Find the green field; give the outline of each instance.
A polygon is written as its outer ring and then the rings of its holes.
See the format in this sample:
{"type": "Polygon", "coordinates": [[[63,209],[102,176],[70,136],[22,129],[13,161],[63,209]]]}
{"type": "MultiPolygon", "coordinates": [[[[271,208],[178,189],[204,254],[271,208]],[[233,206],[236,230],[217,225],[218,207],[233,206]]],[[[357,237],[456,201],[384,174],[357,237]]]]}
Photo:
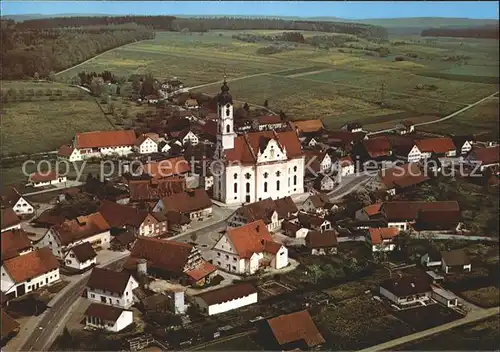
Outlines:
{"type": "Polygon", "coordinates": [[[2,146],[1,156],[36,153],[58,149],[63,143],[70,143],[76,132],[81,132],[97,130],[106,130],[113,129],[93,100],[71,100],[66,101],[24,102],[8,103],[3,106],[2,126],[1,130],[2,146]]]}
{"type": "Polygon", "coordinates": [[[498,137],[499,125],[499,99],[498,98],[491,98],[464,112],[448,120],[434,124],[422,126],[420,129],[431,132],[456,135],[463,134],[471,134],[492,133],[498,137]]]}

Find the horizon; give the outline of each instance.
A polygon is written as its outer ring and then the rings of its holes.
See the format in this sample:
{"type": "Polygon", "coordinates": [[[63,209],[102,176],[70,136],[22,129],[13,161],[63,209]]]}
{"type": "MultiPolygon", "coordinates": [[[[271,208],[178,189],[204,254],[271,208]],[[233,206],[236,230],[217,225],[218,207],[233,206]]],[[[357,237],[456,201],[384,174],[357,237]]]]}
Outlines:
{"type": "Polygon", "coordinates": [[[254,17],[258,16],[277,17],[327,17],[351,20],[372,20],[418,18],[453,18],[485,20],[498,20],[498,1],[475,2],[471,1],[458,2],[446,1],[431,1],[419,2],[415,1],[401,2],[382,1],[364,2],[336,2],[300,1],[296,2],[278,1],[151,1],[147,2],[133,1],[10,1],[6,0],[1,3],[2,16],[31,15],[55,16],[62,15],[111,15],[116,16],[135,15],[210,16],[241,16],[254,17]],[[210,6],[200,6],[200,4],[210,4],[210,6]],[[53,8],[57,3],[57,9],[53,8]]]}

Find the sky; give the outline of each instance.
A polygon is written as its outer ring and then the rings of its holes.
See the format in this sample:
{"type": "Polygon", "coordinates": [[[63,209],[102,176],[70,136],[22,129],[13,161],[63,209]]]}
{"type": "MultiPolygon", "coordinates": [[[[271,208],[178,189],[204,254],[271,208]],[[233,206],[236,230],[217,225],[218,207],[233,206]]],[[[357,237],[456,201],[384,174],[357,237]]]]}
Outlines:
{"type": "Polygon", "coordinates": [[[249,15],[312,17],[336,17],[348,19],[419,17],[452,17],[482,19],[498,19],[498,1],[394,1],[374,1],[370,2],[354,1],[331,2],[309,1],[71,1],[18,1],[2,0],[1,5],[2,15],[35,14],[53,15],[62,14],[99,14],[122,15],[130,14],[141,15],[249,15]]]}

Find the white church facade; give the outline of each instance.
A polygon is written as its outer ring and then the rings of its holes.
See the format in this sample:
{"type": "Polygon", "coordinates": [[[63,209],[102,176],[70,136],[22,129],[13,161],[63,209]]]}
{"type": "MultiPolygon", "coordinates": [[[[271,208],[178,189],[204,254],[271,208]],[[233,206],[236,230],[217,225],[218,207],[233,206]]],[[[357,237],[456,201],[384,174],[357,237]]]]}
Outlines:
{"type": "Polygon", "coordinates": [[[234,131],[233,108],[233,101],[225,80],[218,98],[217,139],[215,157],[215,161],[212,167],[212,172],[214,176],[213,195],[215,199],[227,204],[238,204],[251,203],[268,198],[276,199],[297,194],[304,193],[304,156],[299,139],[295,131],[277,132],[273,130],[247,133],[238,136],[234,131]]]}

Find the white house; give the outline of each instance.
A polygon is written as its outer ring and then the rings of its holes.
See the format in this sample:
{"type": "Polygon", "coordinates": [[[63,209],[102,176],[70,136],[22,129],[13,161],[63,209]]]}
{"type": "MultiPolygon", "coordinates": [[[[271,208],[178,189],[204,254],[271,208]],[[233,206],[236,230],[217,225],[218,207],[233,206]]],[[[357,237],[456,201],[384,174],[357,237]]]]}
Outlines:
{"type": "Polygon", "coordinates": [[[75,148],[71,145],[62,145],[59,149],[57,155],[59,159],[67,160],[70,162],[78,161],[82,160],[82,155],[81,155],[79,150],[75,148]]]}
{"type": "Polygon", "coordinates": [[[337,171],[340,176],[345,176],[354,174],[355,170],[355,166],[353,161],[351,157],[350,156],[346,156],[346,157],[339,158],[333,165],[333,169],[337,171]]]}
{"type": "Polygon", "coordinates": [[[59,272],[59,263],[57,259],[48,248],[42,248],[23,255],[16,256],[12,258],[3,261],[1,269],[1,291],[7,296],[11,298],[19,297],[45,286],[49,286],[60,279],[59,272]]]}
{"type": "Polygon", "coordinates": [[[328,175],[325,175],[321,174],[315,179],[314,184],[314,188],[320,191],[331,191],[335,188],[336,183],[334,179],[328,175]]]}
{"type": "Polygon", "coordinates": [[[389,227],[387,228],[369,228],[368,233],[369,235],[367,239],[370,244],[372,248],[372,252],[386,252],[395,250],[396,248],[395,238],[399,235],[399,229],[394,227],[389,227]]]}
{"type": "Polygon", "coordinates": [[[71,268],[77,270],[84,270],[96,264],[97,255],[90,243],[86,242],[70,248],[66,254],[63,259],[65,267],[71,268]]]}
{"type": "Polygon", "coordinates": [[[408,162],[409,163],[414,163],[419,161],[423,158],[427,158],[431,155],[428,153],[424,155],[422,153],[416,144],[414,146],[408,147],[395,148],[396,154],[396,156],[408,162]]]}
{"type": "Polygon", "coordinates": [[[310,250],[312,255],[328,255],[337,253],[337,233],[332,230],[321,233],[314,231],[309,231],[305,239],[305,243],[306,247],[310,250]]]}
{"type": "Polygon", "coordinates": [[[137,153],[142,154],[146,154],[157,153],[158,151],[158,145],[156,141],[151,137],[147,135],[143,134],[136,141],[134,147],[134,149],[137,153]]]}
{"type": "Polygon", "coordinates": [[[222,269],[231,273],[251,275],[256,273],[261,268],[270,267],[274,269],[280,269],[288,266],[288,250],[282,245],[274,241],[262,220],[259,220],[243,226],[232,229],[228,229],[224,235],[219,239],[212,249],[213,257],[212,263],[222,269]]]}
{"type": "Polygon", "coordinates": [[[194,297],[197,305],[202,312],[210,316],[232,310],[258,302],[258,291],[254,286],[248,283],[242,283],[228,286],[219,289],[208,291],[194,297]]]}
{"type": "Polygon", "coordinates": [[[15,229],[21,229],[21,220],[17,215],[13,209],[13,208],[9,207],[7,208],[1,209],[1,232],[3,232],[15,229]]]}
{"type": "Polygon", "coordinates": [[[51,249],[54,255],[62,260],[70,248],[85,242],[89,243],[94,247],[108,248],[111,240],[110,231],[110,226],[100,213],[95,213],[85,216],[81,216],[74,220],[68,220],[59,225],[52,226],[35,246],[39,248],[47,247],[51,249]]]}
{"type": "Polygon", "coordinates": [[[451,272],[471,272],[471,263],[466,253],[463,249],[457,249],[455,250],[441,252],[441,256],[442,264],[441,269],[447,274],[451,272]]]}
{"type": "Polygon", "coordinates": [[[133,312],[129,310],[125,310],[120,308],[96,303],[92,303],[87,309],[84,314],[85,316],[85,325],[88,327],[106,330],[112,332],[118,332],[122,330],[133,323],[133,312]]]}
{"type": "Polygon", "coordinates": [[[452,157],[456,156],[456,147],[452,139],[448,137],[441,137],[437,138],[430,138],[426,139],[416,140],[415,143],[421,153],[423,159],[430,158],[433,154],[439,157],[439,156],[452,157]]]}
{"type": "Polygon", "coordinates": [[[139,286],[139,285],[132,275],[125,271],[117,272],[106,269],[98,268],[94,268],[91,273],[85,289],[85,294],[88,299],[94,302],[105,304],[112,306],[116,306],[127,309],[131,307],[134,303],[134,297],[133,290],[139,286]]]}
{"type": "Polygon", "coordinates": [[[290,237],[295,238],[305,238],[307,235],[311,230],[303,226],[295,220],[285,220],[282,224],[282,230],[284,234],[290,237]]]}
{"type": "Polygon", "coordinates": [[[9,205],[14,211],[18,215],[29,215],[34,214],[35,210],[33,205],[26,199],[25,199],[15,187],[11,187],[6,194],[1,197],[3,205],[9,205]]]}
{"type": "Polygon", "coordinates": [[[425,275],[416,275],[414,276],[402,276],[386,280],[380,284],[380,294],[399,306],[404,306],[409,304],[413,304],[421,302],[430,302],[432,291],[429,280],[425,275]]]}
{"type": "Polygon", "coordinates": [[[302,193],[304,192],[304,157],[299,139],[295,131],[278,132],[272,131],[252,132],[237,136],[234,131],[233,108],[233,101],[225,81],[218,96],[217,140],[216,148],[212,173],[214,177],[213,195],[215,199],[227,204],[233,204],[250,203],[271,197],[275,199],[302,193]]]}
{"type": "Polygon", "coordinates": [[[188,144],[195,145],[199,144],[199,138],[191,129],[187,129],[182,131],[172,132],[170,134],[171,137],[176,140],[177,144],[181,146],[188,144]]]}
{"type": "Polygon", "coordinates": [[[78,150],[78,153],[71,155],[72,161],[76,161],[91,158],[99,158],[107,156],[125,156],[133,152],[133,148],[136,141],[136,136],[134,130],[116,130],[112,131],[97,131],[81,133],[77,133],[73,141],[73,148],[78,150]]]}
{"type": "Polygon", "coordinates": [[[298,214],[298,222],[303,226],[310,229],[321,232],[333,229],[330,221],[320,216],[313,214],[308,214],[302,212],[298,214]]]}
{"type": "Polygon", "coordinates": [[[500,146],[494,146],[496,147],[478,148],[474,148],[470,153],[464,160],[464,163],[475,166],[475,165],[479,165],[481,173],[487,168],[497,166],[499,165],[500,153],[500,146]]]}
{"type": "Polygon", "coordinates": [[[305,202],[301,205],[301,209],[307,212],[316,213],[320,215],[324,215],[328,212],[327,209],[331,209],[333,210],[338,209],[338,205],[333,205],[330,207],[331,202],[329,198],[326,194],[322,193],[318,193],[308,197],[305,202]]]}
{"type": "Polygon", "coordinates": [[[17,256],[21,256],[29,253],[33,251],[32,243],[27,234],[24,230],[14,229],[16,230],[11,230],[2,232],[1,236],[1,259],[5,261],[6,260],[17,256]]]}
{"type": "Polygon", "coordinates": [[[45,172],[35,173],[31,174],[28,181],[27,186],[38,187],[43,187],[47,186],[54,185],[66,182],[67,180],[66,176],[59,176],[54,170],[49,172],[45,172]]]}

